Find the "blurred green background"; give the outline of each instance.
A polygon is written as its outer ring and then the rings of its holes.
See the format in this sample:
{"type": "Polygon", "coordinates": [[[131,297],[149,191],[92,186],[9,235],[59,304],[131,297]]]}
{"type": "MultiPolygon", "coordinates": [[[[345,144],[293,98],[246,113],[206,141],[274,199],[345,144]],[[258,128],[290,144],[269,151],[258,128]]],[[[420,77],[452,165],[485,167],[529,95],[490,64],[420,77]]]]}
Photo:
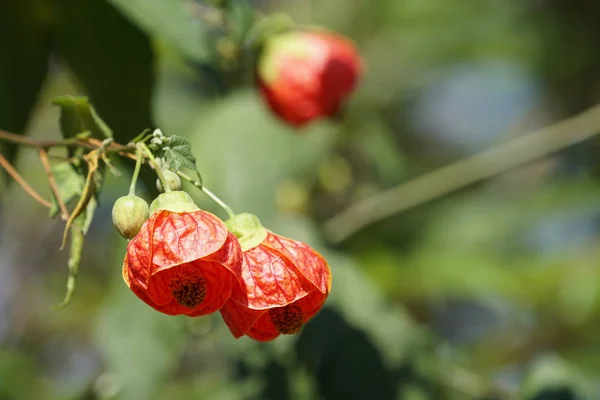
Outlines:
{"type": "MultiPolygon", "coordinates": [[[[68,252],[58,250],[64,222],[49,219],[46,211],[3,175],[0,218],[0,399],[466,399],[600,399],[600,149],[598,139],[590,140],[372,224],[337,242],[325,223],[351,204],[590,107],[600,98],[600,3],[593,0],[293,0],[282,1],[106,0],[1,0],[0,5],[0,129],[47,139],[60,137],[57,108],[50,105],[51,98],[64,94],[86,94],[122,144],[149,127],[190,138],[205,183],[238,211],[255,212],[272,231],[307,242],[326,255],[333,272],[333,290],[325,308],[296,336],[261,344],[246,338],[234,339],[218,315],[199,318],[168,317],[155,312],[131,294],[120,277],[126,242],[113,230],[110,215],[113,200],[127,192],[131,163],[120,163],[121,177],[108,177],[96,217],[87,238],[78,286],[71,304],[61,312],[49,309],[63,298],[68,252]],[[271,115],[252,86],[252,56],[240,46],[248,35],[253,13],[287,12],[297,22],[324,26],[354,39],[368,67],[342,117],[294,131],[271,115]]],[[[1,151],[46,198],[51,195],[36,151],[4,146],[1,151]]],[[[203,195],[190,188],[199,204],[225,218],[203,195]]],[[[154,178],[146,177],[148,200],[153,194],[154,178]]]]}

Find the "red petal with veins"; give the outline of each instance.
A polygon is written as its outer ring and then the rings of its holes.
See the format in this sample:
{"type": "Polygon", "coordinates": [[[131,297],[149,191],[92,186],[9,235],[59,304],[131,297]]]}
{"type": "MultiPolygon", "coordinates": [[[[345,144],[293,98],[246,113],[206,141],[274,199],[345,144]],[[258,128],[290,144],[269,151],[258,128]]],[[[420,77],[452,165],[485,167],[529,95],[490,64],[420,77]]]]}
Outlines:
{"type": "Polygon", "coordinates": [[[244,252],[241,275],[241,285],[232,291],[232,299],[242,305],[258,310],[270,308],[274,306],[283,306],[305,296],[315,289],[314,285],[301,274],[292,261],[281,252],[262,244],[244,252]]]}
{"type": "Polygon", "coordinates": [[[261,245],[278,251],[284,254],[288,259],[293,260],[294,265],[300,272],[307,279],[320,291],[325,294],[329,293],[331,286],[331,274],[326,260],[317,252],[305,243],[274,234],[270,232],[261,245]]]}
{"type": "MultiPolygon", "coordinates": [[[[273,322],[268,310],[253,310],[238,304],[230,300],[225,305],[220,311],[224,321],[228,326],[234,337],[238,338],[244,335],[246,335],[257,341],[271,341],[281,334],[273,322]]],[[[291,304],[298,306],[302,311],[302,322],[305,323],[311,319],[321,308],[326,300],[327,296],[317,291],[315,291],[291,304]]]]}
{"type": "Polygon", "coordinates": [[[301,326],[315,315],[323,305],[331,289],[331,274],[327,263],[321,255],[305,244],[269,232],[261,244],[243,253],[241,280],[233,289],[231,297],[225,304],[221,310],[222,317],[235,338],[245,335],[259,341],[270,341],[282,333],[297,333],[301,326]],[[273,321],[273,317],[280,322],[279,329],[273,321]],[[278,314],[277,309],[283,310],[278,314]]]}
{"type": "Polygon", "coordinates": [[[220,310],[222,316],[224,321],[229,328],[232,334],[236,339],[246,334],[252,326],[267,310],[253,310],[238,304],[230,299],[220,310]]]}
{"type": "Polygon", "coordinates": [[[241,271],[241,249],[235,236],[228,232],[222,221],[212,214],[201,210],[184,213],[176,213],[165,210],[158,210],[148,219],[134,239],[129,242],[123,273],[125,282],[140,299],[159,311],[171,315],[185,314],[191,316],[201,316],[215,311],[221,307],[229,297],[232,287],[241,271]]]}

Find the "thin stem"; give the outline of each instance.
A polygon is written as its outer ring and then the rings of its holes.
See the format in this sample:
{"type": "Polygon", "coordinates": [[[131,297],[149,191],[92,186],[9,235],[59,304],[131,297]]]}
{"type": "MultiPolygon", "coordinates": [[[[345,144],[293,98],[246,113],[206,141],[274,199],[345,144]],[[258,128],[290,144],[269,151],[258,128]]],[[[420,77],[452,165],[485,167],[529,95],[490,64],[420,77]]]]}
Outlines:
{"type": "Polygon", "coordinates": [[[223,201],[203,185],[200,188],[203,193],[205,194],[221,207],[227,214],[229,218],[231,218],[235,217],[235,214],[231,208],[223,201]]]}
{"type": "Polygon", "coordinates": [[[92,144],[76,138],[72,138],[63,140],[57,140],[41,141],[29,138],[29,137],[19,135],[5,131],[0,130],[0,140],[28,147],[40,148],[61,147],[75,146],[91,148],[97,148],[92,144]]]}
{"type": "Polygon", "coordinates": [[[21,176],[4,156],[0,153],[0,164],[15,181],[35,200],[47,208],[51,208],[51,203],[49,202],[36,192],[21,176]]]}
{"type": "Polygon", "coordinates": [[[171,189],[163,173],[154,156],[151,151],[146,144],[142,142],[138,142],[138,146],[145,152],[150,164],[155,171],[164,189],[165,193],[171,192],[171,189]]]}
{"type": "MultiPolygon", "coordinates": [[[[96,149],[102,146],[102,141],[91,138],[84,140],[73,138],[61,140],[50,140],[42,141],[33,139],[26,136],[19,135],[2,130],[0,130],[0,141],[3,141],[16,144],[27,147],[31,147],[39,149],[46,149],[54,147],[82,147],[90,149],[96,149]]],[[[108,153],[120,153],[131,151],[135,149],[135,146],[129,145],[125,146],[117,143],[110,143],[105,150],[108,153]]]]}
{"type": "Polygon", "coordinates": [[[137,159],[136,162],[135,168],[133,174],[129,191],[129,195],[135,195],[135,192],[136,184],[140,170],[143,160],[142,151],[138,148],[136,152],[137,159]]]}
{"type": "Polygon", "coordinates": [[[199,181],[192,178],[188,175],[181,171],[177,171],[177,174],[182,178],[197,187],[212,200],[222,208],[227,214],[229,218],[235,217],[235,214],[231,208],[222,200],[208,189],[199,181]]]}
{"type": "Polygon", "coordinates": [[[68,211],[60,195],[51,167],[46,150],[41,148],[39,150],[39,156],[43,166],[46,172],[49,184],[52,192],[58,204],[61,215],[61,219],[66,221],[69,217],[68,211]]]}
{"type": "Polygon", "coordinates": [[[600,104],[575,116],[540,130],[523,135],[504,144],[457,162],[375,195],[349,207],[327,221],[324,227],[329,239],[334,242],[340,242],[370,224],[407,210],[436,198],[526,163],[533,161],[588,139],[600,132],[600,104]]]}

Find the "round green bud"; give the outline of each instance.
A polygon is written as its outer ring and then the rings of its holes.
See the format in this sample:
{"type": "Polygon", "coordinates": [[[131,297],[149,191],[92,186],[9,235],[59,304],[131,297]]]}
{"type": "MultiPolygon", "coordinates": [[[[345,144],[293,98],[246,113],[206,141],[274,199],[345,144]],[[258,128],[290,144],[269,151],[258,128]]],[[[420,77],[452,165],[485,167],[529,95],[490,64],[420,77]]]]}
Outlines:
{"type": "MultiPolygon", "coordinates": [[[[166,180],[168,185],[172,191],[177,191],[181,190],[181,180],[179,176],[174,172],[168,169],[162,169],[162,172],[166,180]]],[[[157,188],[161,193],[164,192],[163,186],[160,180],[161,179],[157,179],[156,184],[157,188]]]]}
{"type": "Polygon", "coordinates": [[[141,198],[134,195],[126,195],[128,196],[123,196],[116,200],[112,210],[112,217],[113,223],[117,230],[124,238],[129,239],[133,238],[139,231],[144,222],[149,218],[149,207],[146,201],[141,198]]]}

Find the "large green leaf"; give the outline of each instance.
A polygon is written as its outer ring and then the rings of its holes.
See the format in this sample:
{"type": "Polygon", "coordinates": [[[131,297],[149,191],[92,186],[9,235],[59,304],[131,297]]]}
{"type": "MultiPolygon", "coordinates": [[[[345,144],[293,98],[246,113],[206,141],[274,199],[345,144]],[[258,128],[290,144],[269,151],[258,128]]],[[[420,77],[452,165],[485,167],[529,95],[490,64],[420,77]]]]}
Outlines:
{"type": "MultiPolygon", "coordinates": [[[[21,133],[25,128],[38,93],[47,73],[50,44],[50,40],[44,18],[47,14],[46,6],[44,2],[29,0],[6,0],[0,2],[0,129],[21,133]]],[[[2,152],[11,159],[15,150],[15,146],[6,146],[2,152]]]]}
{"type": "Polygon", "coordinates": [[[180,0],[109,0],[142,29],[153,36],[161,38],[177,48],[188,57],[199,62],[205,61],[209,55],[204,39],[203,28],[201,20],[192,14],[192,7],[194,3],[180,0]]]}
{"type": "Polygon", "coordinates": [[[53,2],[56,19],[56,37],[59,51],[84,87],[98,113],[113,130],[116,142],[127,142],[144,129],[152,127],[151,110],[151,100],[154,78],[154,56],[149,38],[117,11],[114,7],[104,0],[59,0],[53,2]]]}

